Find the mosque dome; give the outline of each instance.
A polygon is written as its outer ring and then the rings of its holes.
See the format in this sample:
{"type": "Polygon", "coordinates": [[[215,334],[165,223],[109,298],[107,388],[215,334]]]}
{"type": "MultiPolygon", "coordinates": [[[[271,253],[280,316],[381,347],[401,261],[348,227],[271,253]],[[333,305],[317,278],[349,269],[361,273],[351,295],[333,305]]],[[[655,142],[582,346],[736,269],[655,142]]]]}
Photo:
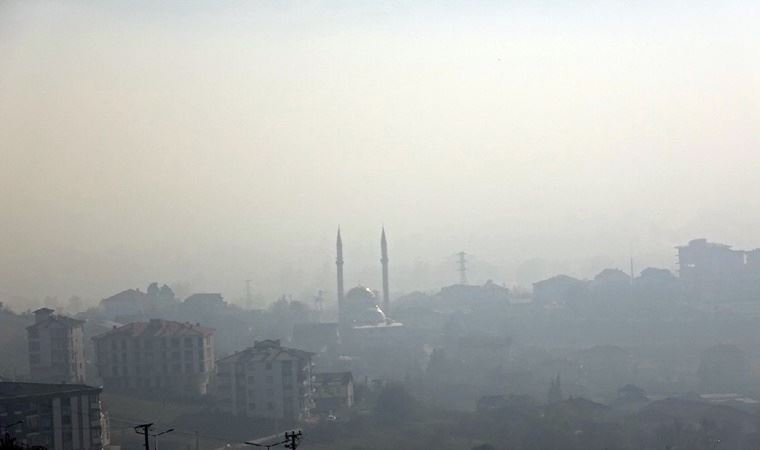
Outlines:
{"type": "Polygon", "coordinates": [[[356,286],[348,291],[345,296],[345,299],[350,302],[362,301],[363,302],[371,301],[371,302],[375,303],[377,299],[377,295],[370,289],[366,287],[362,286],[356,286]]]}
{"type": "Polygon", "coordinates": [[[377,295],[370,289],[363,286],[358,286],[349,290],[346,294],[344,302],[343,311],[348,322],[358,325],[374,325],[381,324],[386,322],[386,317],[384,313],[377,303],[377,295]]]}

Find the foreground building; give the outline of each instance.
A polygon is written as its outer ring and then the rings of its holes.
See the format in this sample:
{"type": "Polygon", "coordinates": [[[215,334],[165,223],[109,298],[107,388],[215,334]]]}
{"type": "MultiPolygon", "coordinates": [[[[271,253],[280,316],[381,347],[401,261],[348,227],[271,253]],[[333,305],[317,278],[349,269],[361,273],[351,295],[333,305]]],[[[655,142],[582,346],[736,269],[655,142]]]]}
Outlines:
{"type": "Polygon", "coordinates": [[[53,450],[90,450],[101,449],[108,444],[108,426],[100,404],[100,389],[80,384],[53,384],[6,382],[0,382],[0,423],[5,427],[3,431],[16,438],[18,443],[28,447],[41,446],[53,450]]]}
{"type": "Polygon", "coordinates": [[[42,308],[35,311],[35,323],[27,328],[30,374],[32,380],[42,382],[69,383],[81,383],[85,381],[85,362],[83,321],[55,314],[53,309],[47,308],[42,308]]]}
{"type": "Polygon", "coordinates": [[[125,390],[158,391],[181,395],[201,395],[206,393],[209,377],[214,369],[213,330],[197,324],[184,323],[157,319],[153,319],[148,322],[134,322],[111,330],[94,338],[98,370],[106,388],[125,390]]]}
{"type": "Polygon", "coordinates": [[[220,410],[229,414],[270,419],[300,420],[306,417],[313,406],[312,390],[311,359],[313,353],[281,346],[279,340],[267,340],[254,343],[254,346],[217,361],[215,384],[215,392],[220,410]]]}
{"type": "Polygon", "coordinates": [[[354,387],[353,378],[351,372],[324,372],[314,374],[314,391],[315,411],[321,413],[330,413],[353,407],[354,402],[354,387]]]}

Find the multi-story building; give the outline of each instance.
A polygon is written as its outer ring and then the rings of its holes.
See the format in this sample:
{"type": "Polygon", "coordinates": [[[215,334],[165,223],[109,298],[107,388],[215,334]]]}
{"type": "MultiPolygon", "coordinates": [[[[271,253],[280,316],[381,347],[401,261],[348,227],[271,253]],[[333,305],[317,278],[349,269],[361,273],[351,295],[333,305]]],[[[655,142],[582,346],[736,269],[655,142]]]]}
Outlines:
{"type": "Polygon", "coordinates": [[[53,384],[6,382],[0,382],[0,423],[3,427],[3,431],[15,438],[17,443],[27,447],[40,446],[52,450],[90,450],[101,449],[108,444],[108,428],[106,418],[101,409],[99,388],[78,384],[53,384]]]}
{"type": "Polygon", "coordinates": [[[35,323],[27,328],[30,374],[32,380],[60,383],[81,383],[85,381],[85,363],[83,321],[55,314],[53,309],[42,308],[35,311],[35,323]]]}
{"type": "Polygon", "coordinates": [[[745,251],[732,249],[730,245],[709,242],[705,239],[693,239],[685,246],[677,246],[678,254],[679,277],[688,297],[701,300],[722,300],[731,299],[736,300],[742,297],[747,271],[745,251]]]}
{"type": "Polygon", "coordinates": [[[215,388],[219,408],[223,411],[232,414],[253,417],[273,419],[299,420],[307,416],[313,405],[311,378],[311,358],[313,353],[281,346],[279,340],[266,340],[254,343],[254,346],[217,361],[215,388]]]}
{"type": "Polygon", "coordinates": [[[153,319],[148,322],[134,322],[111,330],[94,338],[98,370],[106,389],[158,391],[184,395],[201,395],[206,393],[209,378],[214,369],[213,330],[197,324],[183,323],[158,319],[153,319]]]}

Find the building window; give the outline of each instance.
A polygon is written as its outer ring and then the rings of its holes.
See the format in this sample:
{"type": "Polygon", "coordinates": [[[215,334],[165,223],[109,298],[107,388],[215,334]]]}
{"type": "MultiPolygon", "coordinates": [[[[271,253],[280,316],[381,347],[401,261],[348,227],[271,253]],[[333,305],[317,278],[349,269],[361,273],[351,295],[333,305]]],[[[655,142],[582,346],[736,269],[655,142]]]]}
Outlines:
{"type": "Polygon", "coordinates": [[[273,410],[274,408],[274,403],[272,402],[267,402],[267,407],[269,410],[273,410]]]}
{"type": "Polygon", "coordinates": [[[39,341],[30,341],[29,344],[29,350],[32,351],[39,351],[40,349],[40,345],[39,341]]]}
{"type": "Polygon", "coordinates": [[[271,376],[266,376],[266,383],[268,384],[272,384],[273,382],[273,377],[271,376]]]}
{"type": "Polygon", "coordinates": [[[271,370],[272,368],[272,363],[270,362],[266,362],[265,366],[266,370],[271,370]]]}
{"type": "Polygon", "coordinates": [[[38,354],[31,354],[30,357],[30,363],[33,364],[39,364],[40,362],[40,355],[38,354]]]}

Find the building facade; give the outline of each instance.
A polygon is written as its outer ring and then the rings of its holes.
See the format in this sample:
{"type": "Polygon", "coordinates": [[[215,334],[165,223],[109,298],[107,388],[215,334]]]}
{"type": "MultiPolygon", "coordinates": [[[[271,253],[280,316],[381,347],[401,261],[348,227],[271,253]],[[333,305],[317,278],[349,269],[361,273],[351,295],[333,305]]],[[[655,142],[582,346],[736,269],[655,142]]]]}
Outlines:
{"type": "Polygon", "coordinates": [[[351,372],[325,372],[321,373],[315,373],[313,377],[314,393],[315,411],[321,413],[333,413],[353,406],[354,402],[354,389],[353,378],[351,372]]]}
{"type": "Polygon", "coordinates": [[[0,423],[5,427],[2,429],[24,446],[41,446],[53,450],[88,450],[101,449],[108,444],[108,431],[107,420],[101,409],[99,388],[78,384],[52,384],[9,382],[0,382],[0,423]]]}
{"type": "Polygon", "coordinates": [[[85,379],[85,362],[83,321],[55,314],[53,309],[42,308],[35,311],[35,323],[27,328],[30,374],[32,380],[42,382],[69,383],[83,383],[85,379]]]}
{"type": "Polygon", "coordinates": [[[219,408],[224,412],[237,415],[270,419],[300,420],[306,417],[313,406],[311,366],[312,353],[292,348],[282,347],[279,340],[266,340],[254,343],[254,346],[217,361],[215,384],[215,393],[219,408]]]}
{"type": "Polygon", "coordinates": [[[98,371],[103,381],[104,386],[110,389],[152,391],[158,391],[181,395],[201,395],[206,393],[210,375],[215,368],[213,338],[213,330],[197,324],[184,323],[157,319],[153,319],[148,322],[137,322],[118,327],[94,338],[98,371]]]}

